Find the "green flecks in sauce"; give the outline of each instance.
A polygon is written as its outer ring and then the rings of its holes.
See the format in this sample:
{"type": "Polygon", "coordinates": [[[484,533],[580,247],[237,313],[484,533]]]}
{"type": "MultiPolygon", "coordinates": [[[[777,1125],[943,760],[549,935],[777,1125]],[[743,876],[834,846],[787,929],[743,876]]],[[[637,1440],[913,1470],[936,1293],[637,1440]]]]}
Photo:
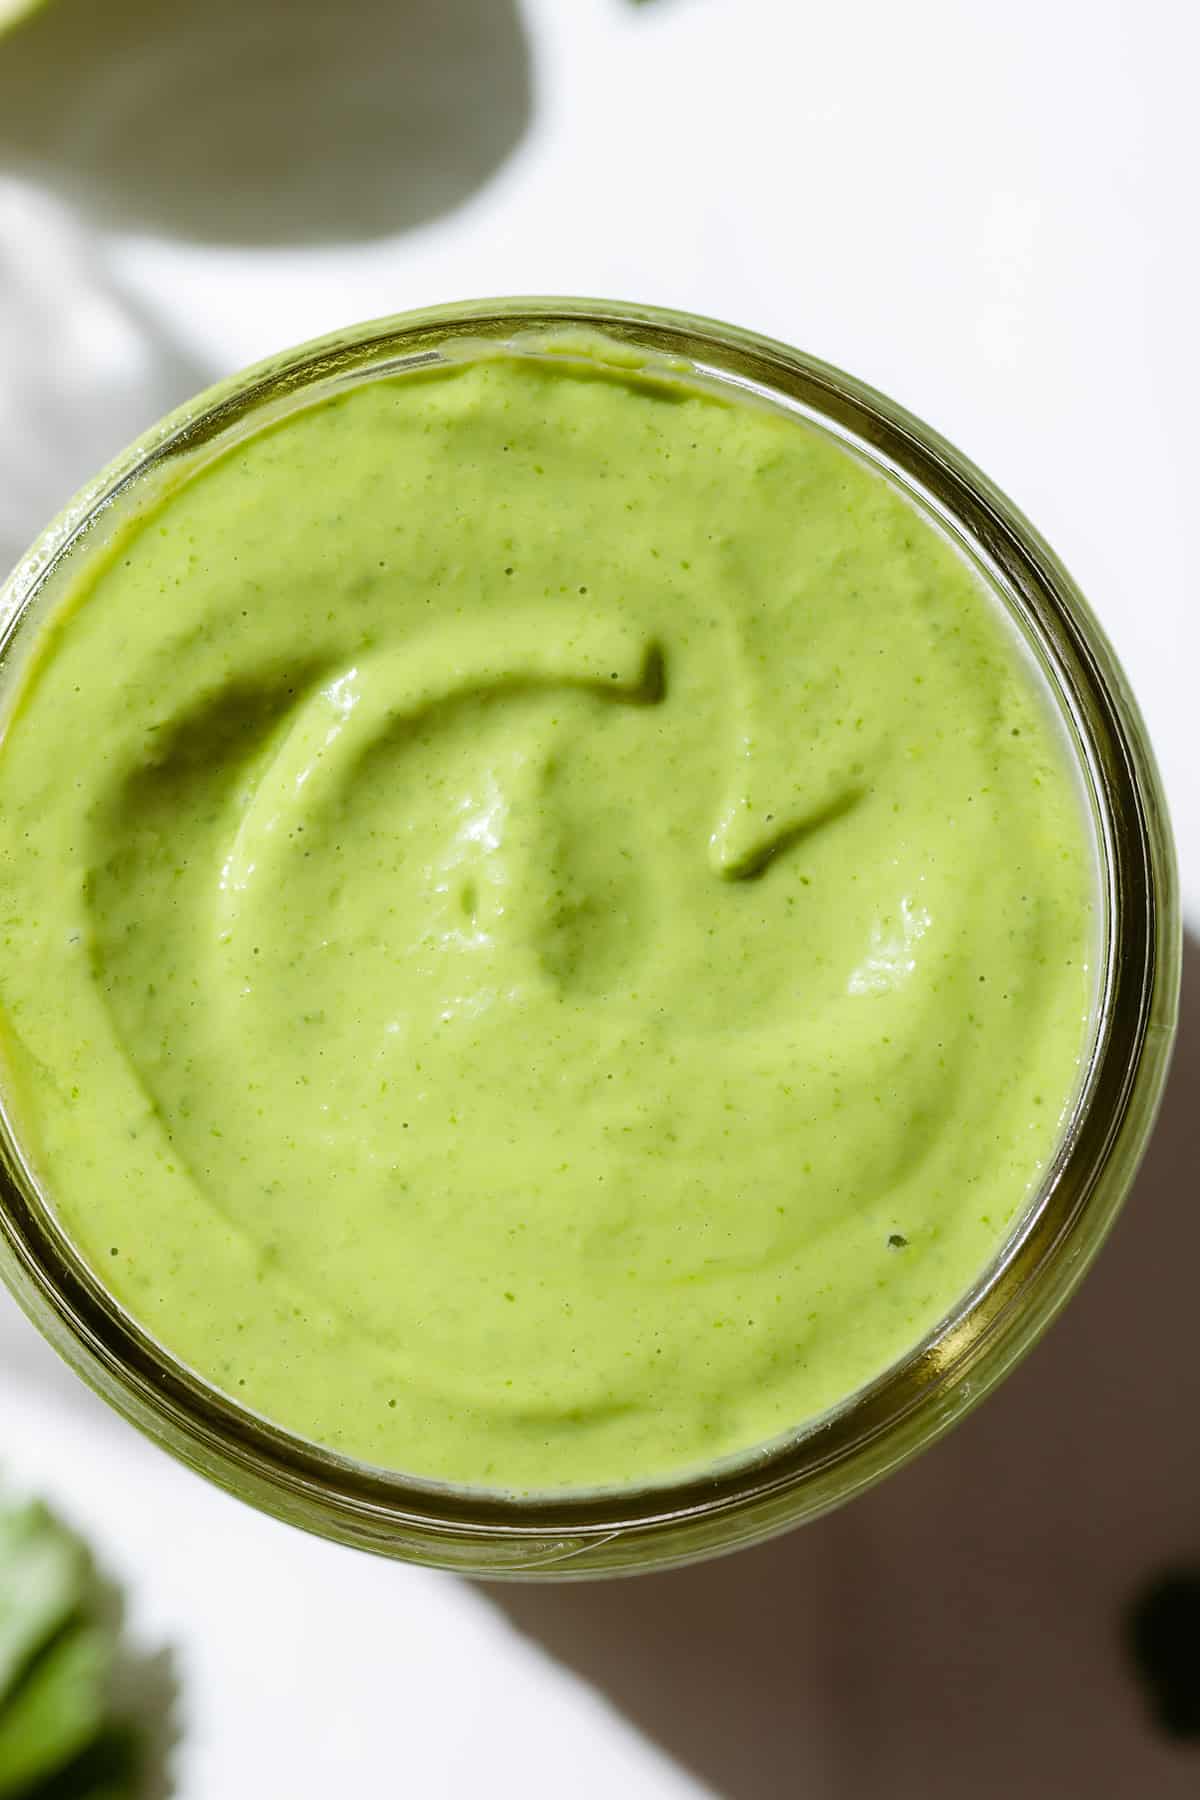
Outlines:
{"type": "Polygon", "coordinates": [[[491,357],[430,378],[376,381],[293,415],[191,476],[81,575],[28,669],[0,753],[0,991],[13,1102],[63,1224],[118,1298],[172,1350],[270,1419],[364,1459],[429,1476],[516,1490],[619,1483],[685,1471],[793,1428],[877,1374],[954,1304],[993,1255],[1053,1153],[1088,1031],[1094,875],[1084,812],[1049,707],[996,604],[951,546],[884,480],[816,431],[768,410],[563,360],[491,357]]]}

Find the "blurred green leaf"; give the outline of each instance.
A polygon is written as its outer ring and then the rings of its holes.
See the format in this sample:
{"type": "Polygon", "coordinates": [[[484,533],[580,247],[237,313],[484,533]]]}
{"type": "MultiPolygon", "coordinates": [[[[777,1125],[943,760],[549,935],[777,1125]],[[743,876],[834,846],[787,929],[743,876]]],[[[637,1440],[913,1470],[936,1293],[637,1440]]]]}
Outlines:
{"type": "Polygon", "coordinates": [[[39,8],[46,0],[0,0],[0,33],[10,26],[15,25],[23,18],[39,8]]]}
{"type": "Polygon", "coordinates": [[[38,1502],[0,1501],[0,1800],[136,1800],[144,1745],[140,1732],[109,1716],[120,1629],[120,1599],[97,1580],[87,1546],[38,1502]]]}
{"type": "Polygon", "coordinates": [[[110,1727],[79,1757],[37,1788],[34,1800],[134,1800],[138,1793],[142,1763],[140,1744],[136,1733],[128,1728],[110,1727]]]}
{"type": "Polygon", "coordinates": [[[12,1800],[30,1793],[34,1785],[62,1768],[96,1740],[104,1723],[108,1685],[113,1659],[112,1635],[99,1625],[72,1624],[40,1653],[0,1711],[0,1800],[12,1800]]]}
{"type": "Polygon", "coordinates": [[[83,1545],[53,1520],[42,1505],[31,1502],[0,1512],[0,1708],[32,1656],[78,1611],[85,1599],[91,1562],[83,1545]]]}

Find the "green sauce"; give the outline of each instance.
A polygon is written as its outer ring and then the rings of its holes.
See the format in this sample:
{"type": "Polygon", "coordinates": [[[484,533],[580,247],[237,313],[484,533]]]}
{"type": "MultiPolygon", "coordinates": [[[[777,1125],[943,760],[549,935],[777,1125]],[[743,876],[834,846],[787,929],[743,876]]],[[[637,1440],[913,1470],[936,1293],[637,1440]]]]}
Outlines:
{"type": "Polygon", "coordinates": [[[162,1343],[250,1409],[345,1454],[422,1476],[516,1491],[637,1482],[692,1470],[791,1430],[876,1376],[958,1302],[997,1250],[1053,1155],[1088,1038],[1096,878],[1081,792],[1047,695],[998,604],[950,542],[890,484],[821,432],[756,404],[564,357],[486,358],[361,386],[291,415],[182,479],[88,561],[27,662],[0,754],[0,992],[12,1107],[64,1227],[110,1290],[162,1343]]]}

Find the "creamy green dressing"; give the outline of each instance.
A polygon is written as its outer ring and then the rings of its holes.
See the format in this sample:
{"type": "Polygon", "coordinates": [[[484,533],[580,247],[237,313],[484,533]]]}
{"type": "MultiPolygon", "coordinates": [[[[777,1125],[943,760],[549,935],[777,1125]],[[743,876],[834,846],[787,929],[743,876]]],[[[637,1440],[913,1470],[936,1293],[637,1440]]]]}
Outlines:
{"type": "Polygon", "coordinates": [[[795,1428],[876,1376],[957,1302],[993,1257],[1052,1157],[1088,1037],[1095,894],[1090,829],[1059,727],[1013,629],[968,563],[895,487],[814,427],[695,387],[563,358],[495,356],[355,387],[267,427],[162,494],[83,567],[26,665],[0,752],[0,992],[11,1108],[63,1226],[107,1287],[164,1345],[250,1409],[343,1453],[417,1475],[511,1491],[631,1483],[691,1471],[795,1428]]]}

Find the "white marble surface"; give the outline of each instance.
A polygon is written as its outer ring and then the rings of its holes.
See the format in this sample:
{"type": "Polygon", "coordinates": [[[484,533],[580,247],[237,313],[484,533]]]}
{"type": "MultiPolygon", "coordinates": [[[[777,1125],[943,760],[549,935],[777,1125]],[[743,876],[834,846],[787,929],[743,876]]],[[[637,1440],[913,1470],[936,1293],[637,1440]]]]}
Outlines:
{"type": "MultiPolygon", "coordinates": [[[[1193,699],[1200,601],[1191,536],[1200,481],[1195,73],[1200,17],[1188,0],[1093,0],[1093,4],[754,0],[523,0],[176,0],[58,0],[60,17],[0,54],[0,558],[9,562],[81,479],[153,418],[207,380],[275,347],[362,316],[473,294],[546,291],[624,295],[726,316],[794,341],[889,390],[961,444],[1036,520],[1079,578],[1127,664],[1160,753],[1178,834],[1189,922],[1200,934],[1200,801],[1193,699]]],[[[95,1401],[0,1299],[0,1460],[88,1529],[129,1591],[132,1639],[147,1659],[167,1651],[180,1689],[168,1789],[182,1800],[323,1800],[331,1794],[662,1800],[713,1792],[738,1800],[923,1800],[1196,1795],[1200,1758],[1156,1742],[1123,1668],[1115,1623],[1123,1596],[1158,1560],[1200,1555],[1200,1364],[1194,1346],[1200,951],[1191,939],[1182,1049],[1151,1160],[1110,1249],[1063,1321],[1002,1392],[945,1444],[863,1503],[778,1545],[699,1571],[600,1589],[487,1591],[343,1552],[262,1520],[166,1461],[95,1401]]]]}

